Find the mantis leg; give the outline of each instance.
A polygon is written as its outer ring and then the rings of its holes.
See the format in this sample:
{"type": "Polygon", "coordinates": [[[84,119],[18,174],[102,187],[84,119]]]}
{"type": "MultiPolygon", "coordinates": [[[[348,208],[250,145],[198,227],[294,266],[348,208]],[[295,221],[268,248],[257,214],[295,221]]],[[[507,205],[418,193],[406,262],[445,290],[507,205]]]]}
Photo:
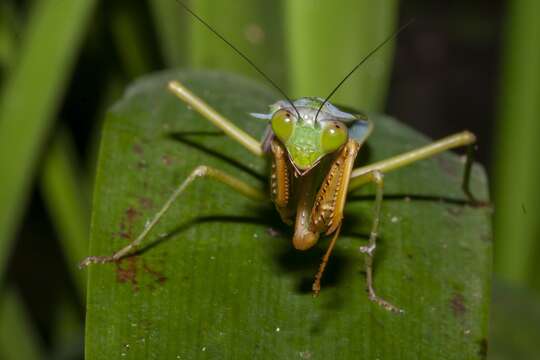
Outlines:
{"type": "MultiPolygon", "coordinates": [[[[315,297],[320,293],[320,281],[341,229],[344,208],[349,180],[355,159],[359,149],[359,145],[355,140],[350,140],[343,148],[341,152],[332,164],[315,198],[315,202],[311,212],[311,217],[309,231],[313,234],[317,234],[324,231],[326,235],[334,234],[332,238],[318,270],[312,288],[315,297]]],[[[319,235],[313,240],[316,241],[319,235]]],[[[297,219],[297,223],[302,222],[297,219]]]]}
{"type": "Polygon", "coordinates": [[[380,220],[380,212],[383,196],[383,173],[388,172],[456,147],[468,146],[467,158],[464,173],[462,186],[465,193],[471,202],[477,203],[470,191],[469,185],[471,172],[473,148],[476,138],[472,133],[466,131],[449,136],[424,147],[381,161],[362,167],[352,170],[348,191],[351,191],[367,183],[374,182],[377,188],[375,202],[373,223],[368,245],[360,248],[361,252],[366,253],[366,274],[368,291],[370,299],[388,310],[398,312],[403,312],[393,305],[377,296],[373,286],[373,259],[376,246],[376,241],[380,220]]]}
{"type": "Polygon", "coordinates": [[[351,178],[349,186],[349,191],[353,190],[364,184],[372,181],[370,176],[363,176],[375,170],[384,173],[397,169],[417,161],[427,158],[456,147],[468,146],[467,156],[462,185],[463,191],[472,203],[478,203],[470,191],[470,178],[473,161],[472,156],[476,139],[475,135],[466,131],[443,138],[431,144],[409,152],[353,170],[351,174],[351,178]]]}
{"type": "Polygon", "coordinates": [[[225,133],[225,134],[239,143],[252,153],[260,157],[264,155],[261,144],[251,136],[223,116],[177,81],[171,81],[168,85],[169,90],[175,95],[182,100],[189,106],[193,108],[214,125],[225,133]]]}
{"type": "Polygon", "coordinates": [[[403,311],[377,295],[373,285],[373,260],[376,248],[376,242],[379,230],[381,206],[383,198],[383,190],[384,186],[383,175],[379,170],[375,170],[363,175],[367,180],[373,182],[376,186],[376,195],[373,213],[373,221],[369,239],[367,246],[360,247],[360,251],[366,255],[365,263],[367,288],[369,299],[389,311],[402,313],[403,311]]]}
{"type": "Polygon", "coordinates": [[[333,250],[335,244],[340,232],[341,228],[341,222],[337,228],[332,238],[325,254],[323,258],[313,284],[312,286],[313,296],[315,297],[319,295],[320,291],[320,282],[325,269],[327,263],[333,250]]]}
{"type": "Polygon", "coordinates": [[[222,171],[205,165],[201,165],[196,168],[191,173],[178,187],[152,219],[136,239],[110,256],[89,256],[80,263],[81,268],[94,263],[104,263],[115,262],[133,252],[141,243],[152,229],[166,213],[174,202],[188,186],[198,178],[207,177],[218,181],[230,187],[240,193],[255,200],[262,201],[266,201],[267,197],[265,193],[222,171]]]}

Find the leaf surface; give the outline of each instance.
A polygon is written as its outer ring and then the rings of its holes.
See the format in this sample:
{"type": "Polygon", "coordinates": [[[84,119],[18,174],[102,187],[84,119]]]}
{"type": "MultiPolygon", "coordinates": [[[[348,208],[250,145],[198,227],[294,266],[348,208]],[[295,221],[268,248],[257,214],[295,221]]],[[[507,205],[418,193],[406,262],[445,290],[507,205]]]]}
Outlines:
{"type": "MultiPolygon", "coordinates": [[[[384,311],[367,300],[362,256],[357,249],[366,243],[371,223],[373,187],[368,185],[351,195],[347,205],[345,226],[323,279],[321,296],[313,299],[310,287],[328,240],[308,252],[295,251],[290,242],[291,229],[281,224],[271,205],[260,205],[207,178],[194,183],[151,234],[141,252],[116,264],[92,266],[89,272],[86,351],[88,359],[458,359],[484,358],[491,275],[491,214],[488,207],[469,207],[460,189],[463,161],[454,154],[447,153],[388,174],[385,178],[386,193],[375,272],[375,283],[378,293],[407,311],[401,316],[384,311]]],[[[227,74],[199,72],[166,72],[139,79],[110,111],[104,126],[94,195],[90,254],[107,255],[134,238],[183,179],[199,164],[214,166],[261,188],[266,186],[267,161],[254,157],[167,92],[166,82],[177,78],[224,115],[258,138],[262,135],[265,123],[249,117],[247,112],[261,112],[278,97],[256,82],[227,74]]],[[[374,114],[375,130],[363,149],[358,163],[373,162],[428,143],[428,139],[393,119],[374,114]]],[[[473,191],[480,199],[487,199],[487,184],[482,168],[473,168],[473,191]]]]}

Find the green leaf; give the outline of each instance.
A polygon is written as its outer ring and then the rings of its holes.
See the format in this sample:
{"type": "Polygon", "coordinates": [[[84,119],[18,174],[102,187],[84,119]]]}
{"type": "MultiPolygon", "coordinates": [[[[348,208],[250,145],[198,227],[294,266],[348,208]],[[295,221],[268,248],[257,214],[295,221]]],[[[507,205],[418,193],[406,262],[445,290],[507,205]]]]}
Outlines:
{"type": "MultiPolygon", "coordinates": [[[[365,292],[365,279],[359,246],[364,245],[371,225],[373,190],[370,185],[350,197],[346,210],[346,223],[323,280],[321,296],[313,298],[309,289],[328,241],[305,253],[294,250],[290,242],[291,229],[281,224],[271,205],[259,205],[206,178],[192,185],[151,234],[142,252],[115,264],[93,265],[89,272],[86,342],[86,358],[167,359],[221,358],[226,359],[359,359],[478,359],[484,357],[491,275],[491,214],[489,208],[467,206],[460,188],[463,163],[456,155],[447,153],[386,175],[385,182],[387,198],[383,205],[381,236],[376,261],[375,284],[380,294],[406,310],[404,316],[389,313],[369,301],[365,292]]],[[[255,158],[166,91],[166,82],[177,78],[206,101],[256,137],[261,136],[265,123],[249,117],[246,112],[261,112],[278,97],[257,83],[224,73],[166,72],[138,80],[109,112],[103,132],[96,182],[91,230],[91,255],[108,255],[135,237],[181,181],[199,164],[212,165],[262,188],[267,168],[266,161],[255,158]]],[[[389,117],[372,115],[376,128],[361,156],[361,162],[378,160],[426,144],[429,140],[389,117]]],[[[487,198],[486,181],[482,168],[474,167],[473,192],[482,199],[487,198]]]]}

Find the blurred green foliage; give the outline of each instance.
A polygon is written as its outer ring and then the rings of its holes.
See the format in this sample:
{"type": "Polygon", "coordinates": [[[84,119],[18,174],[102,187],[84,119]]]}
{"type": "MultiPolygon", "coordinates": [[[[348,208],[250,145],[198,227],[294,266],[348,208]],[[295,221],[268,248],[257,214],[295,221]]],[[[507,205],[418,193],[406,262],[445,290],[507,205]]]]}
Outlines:
{"type": "MultiPolygon", "coordinates": [[[[8,359],[16,354],[32,360],[45,350],[51,357],[61,358],[67,354],[80,353],[80,339],[72,339],[64,334],[81,328],[85,273],[76,271],[74,263],[85,251],[87,243],[90,192],[102,118],[107,108],[134,77],[160,69],[179,66],[221,69],[259,78],[240,58],[190,17],[172,0],[98,2],[91,0],[3,0],[0,4],[0,162],[2,169],[0,186],[0,306],[0,320],[0,358],[8,359]],[[57,232],[64,259],[46,259],[29,271],[45,272],[50,261],[64,263],[67,281],[65,299],[57,304],[58,320],[46,325],[36,323],[36,309],[28,308],[12,278],[6,272],[35,183],[39,183],[47,214],[57,232]]],[[[395,28],[398,17],[398,0],[352,0],[238,1],[192,0],[189,5],[226,37],[230,39],[293,96],[326,94],[355,63],[358,59],[395,28]]],[[[503,77],[500,83],[499,120],[496,142],[494,199],[496,204],[496,250],[495,267],[499,275],[511,281],[539,289],[538,270],[540,246],[536,240],[540,231],[535,216],[539,209],[540,162],[535,160],[540,108],[540,46],[538,42],[540,4],[534,0],[513,0],[508,2],[504,25],[503,77]]],[[[389,45],[336,94],[335,100],[369,110],[380,110],[384,108],[393,56],[393,45],[389,45]]]]}
{"type": "Polygon", "coordinates": [[[540,151],[538,138],[540,134],[540,59],[540,23],[536,20],[540,11],[540,2],[533,0],[514,0],[509,2],[504,31],[504,50],[502,54],[502,72],[500,93],[498,127],[495,134],[496,150],[494,177],[494,201],[497,206],[495,214],[495,267],[498,275],[510,282],[524,286],[531,286],[540,291],[540,280],[537,274],[540,270],[539,260],[540,250],[540,224],[537,217],[540,212],[540,162],[535,156],[540,151]]]}

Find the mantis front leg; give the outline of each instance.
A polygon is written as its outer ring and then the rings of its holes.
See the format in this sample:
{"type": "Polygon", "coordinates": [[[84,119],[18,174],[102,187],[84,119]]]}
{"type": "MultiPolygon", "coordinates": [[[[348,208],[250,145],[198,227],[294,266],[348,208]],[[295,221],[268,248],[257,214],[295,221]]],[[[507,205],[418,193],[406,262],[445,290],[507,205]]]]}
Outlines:
{"type": "Polygon", "coordinates": [[[209,105],[186,88],[177,81],[171,81],[168,85],[169,90],[175,95],[182,100],[189,106],[193,108],[214,125],[221,130],[228,136],[243,146],[252,153],[260,157],[264,156],[261,144],[247,133],[235,125],[229,120],[215,110],[209,105]]]}
{"type": "Polygon", "coordinates": [[[367,183],[372,181],[369,173],[376,170],[382,173],[385,173],[405,166],[423,159],[431,157],[447,150],[459,147],[467,146],[467,156],[462,184],[463,191],[473,205],[478,203],[470,191],[470,178],[473,161],[473,152],[476,139],[475,135],[467,130],[462,132],[446,137],[426,146],[362,167],[354,169],[351,176],[349,192],[367,183]]]}
{"type": "Polygon", "coordinates": [[[267,200],[266,194],[258,189],[220,170],[203,165],[201,165],[194,169],[191,173],[178,187],[168,199],[160,210],[156,214],[136,239],[124,247],[109,256],[89,256],[80,263],[80,268],[96,263],[107,263],[117,261],[133,252],[141,244],[148,234],[161,219],[180,195],[184,192],[187,187],[197,179],[204,177],[208,177],[224,184],[230,187],[240,193],[252,199],[259,201],[263,201],[267,200]]]}

